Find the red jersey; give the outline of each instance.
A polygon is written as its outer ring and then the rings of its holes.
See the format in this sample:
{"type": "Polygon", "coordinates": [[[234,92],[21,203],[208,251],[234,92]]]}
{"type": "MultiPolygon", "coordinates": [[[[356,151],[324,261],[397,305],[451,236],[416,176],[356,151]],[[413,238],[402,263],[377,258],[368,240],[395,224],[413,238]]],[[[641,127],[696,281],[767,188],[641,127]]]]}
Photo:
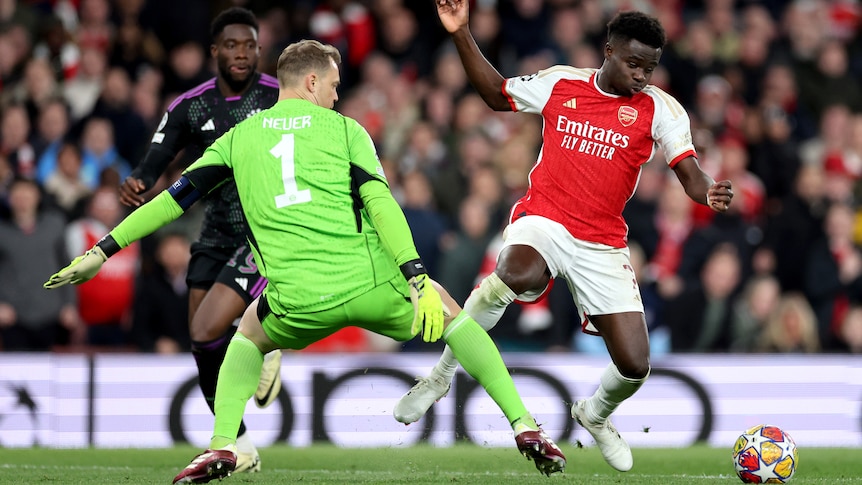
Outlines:
{"type": "Polygon", "coordinates": [[[662,148],[667,163],[672,167],[682,159],[696,155],[692,140],[688,115],[678,101],[655,86],[648,86],[633,97],[625,97],[603,92],[596,84],[596,69],[580,69],[567,66],[555,66],[532,75],[505,79],[502,90],[509,100],[513,111],[540,114],[543,118],[543,144],[536,164],[530,172],[528,192],[512,207],[511,220],[527,215],[539,215],[560,223],[577,239],[619,247],[626,247],[628,228],[622,216],[623,208],[636,189],[642,166],[652,158],[658,147],[662,148]]]}
{"type": "MultiPolygon", "coordinates": [[[[88,325],[113,324],[123,320],[132,307],[134,295],[134,286],[138,271],[139,246],[136,241],[114,255],[105,262],[98,274],[85,284],[77,286],[78,307],[81,318],[88,325]]],[[[95,244],[110,230],[100,223],[89,219],[81,219],[68,225],[66,238],[68,250],[72,254],[81,254],[95,244]]]]}

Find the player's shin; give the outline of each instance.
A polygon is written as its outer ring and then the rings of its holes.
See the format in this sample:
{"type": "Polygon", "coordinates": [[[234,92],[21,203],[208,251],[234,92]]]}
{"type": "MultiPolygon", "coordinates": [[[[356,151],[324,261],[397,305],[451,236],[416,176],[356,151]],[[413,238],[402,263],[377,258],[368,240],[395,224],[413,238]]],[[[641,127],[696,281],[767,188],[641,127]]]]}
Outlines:
{"type": "Polygon", "coordinates": [[[199,381],[199,385],[211,411],[214,411],[213,406],[220,365],[223,361],[229,344],[231,339],[234,334],[236,327],[231,327],[228,333],[216,339],[204,342],[192,341],[192,352],[198,371],[199,381]]]}
{"type": "MultiPolygon", "coordinates": [[[[496,325],[509,305],[517,298],[515,294],[493,271],[474,289],[464,304],[464,311],[474,319],[484,330],[488,331],[496,325]]],[[[450,382],[457,368],[458,363],[452,350],[447,346],[431,373],[432,377],[438,376],[450,382]]]]}
{"type": "Polygon", "coordinates": [[[466,372],[476,379],[483,387],[489,395],[498,405],[512,424],[529,416],[519,394],[497,348],[487,333],[463,310],[449,325],[443,333],[443,338],[446,342],[466,372]]]}
{"type": "MultiPolygon", "coordinates": [[[[236,330],[236,327],[231,326],[226,334],[212,341],[204,342],[192,341],[192,352],[198,369],[199,385],[208,406],[213,413],[215,400],[216,389],[219,372],[220,367],[224,359],[227,349],[236,330]]],[[[244,422],[240,422],[239,435],[243,435],[246,431],[244,422]]]]}
{"type": "Polygon", "coordinates": [[[615,364],[611,362],[602,373],[599,386],[591,398],[586,401],[585,408],[588,418],[597,422],[603,421],[611,415],[623,401],[634,395],[646,380],[650,373],[639,379],[627,378],[620,373],[615,364]]]}
{"type": "Polygon", "coordinates": [[[260,376],[264,355],[253,342],[238,332],[232,339],[219,372],[215,403],[215,421],[213,434],[210,449],[219,449],[226,445],[236,441],[238,429],[247,403],[257,388],[260,376]]]}

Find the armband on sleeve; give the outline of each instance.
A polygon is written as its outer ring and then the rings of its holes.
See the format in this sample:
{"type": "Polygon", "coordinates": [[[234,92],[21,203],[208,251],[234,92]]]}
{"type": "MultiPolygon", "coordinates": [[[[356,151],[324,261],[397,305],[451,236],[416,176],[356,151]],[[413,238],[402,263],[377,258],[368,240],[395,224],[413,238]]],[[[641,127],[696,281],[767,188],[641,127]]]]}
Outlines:
{"type": "Polygon", "coordinates": [[[118,252],[122,249],[118,242],[109,233],[96,243],[96,246],[99,246],[105,254],[106,257],[110,258],[114,254],[118,252]]]}
{"type": "Polygon", "coordinates": [[[424,265],[420,259],[415,259],[401,265],[400,269],[405,279],[409,281],[413,277],[423,274],[427,274],[427,271],[424,265]]]}
{"type": "Polygon", "coordinates": [[[202,197],[202,195],[189,180],[186,176],[182,176],[167,189],[168,192],[182,209],[184,211],[190,207],[198,200],[202,197]]]}

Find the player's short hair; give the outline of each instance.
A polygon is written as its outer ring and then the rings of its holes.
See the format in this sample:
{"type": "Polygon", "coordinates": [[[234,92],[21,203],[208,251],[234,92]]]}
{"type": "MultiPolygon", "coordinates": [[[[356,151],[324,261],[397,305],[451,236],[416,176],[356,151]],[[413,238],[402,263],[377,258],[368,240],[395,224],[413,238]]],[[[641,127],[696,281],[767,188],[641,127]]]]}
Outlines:
{"type": "Polygon", "coordinates": [[[314,40],[305,39],[291,44],[284,49],[280,55],[277,64],[277,74],[280,87],[291,86],[298,82],[305,75],[312,72],[322,73],[331,68],[330,62],[334,61],[337,65],[341,65],[341,53],[333,46],[314,40]]]}
{"type": "Polygon", "coordinates": [[[240,7],[231,7],[219,13],[211,23],[211,37],[213,41],[222,33],[227,25],[238,24],[247,25],[253,28],[256,32],[259,31],[259,25],[255,16],[250,10],[240,7]]]}
{"type": "Polygon", "coordinates": [[[667,40],[665,31],[658,19],[642,12],[634,11],[619,12],[607,25],[608,31],[608,39],[611,43],[617,40],[625,41],[633,39],[651,47],[658,48],[663,48],[667,40]]]}

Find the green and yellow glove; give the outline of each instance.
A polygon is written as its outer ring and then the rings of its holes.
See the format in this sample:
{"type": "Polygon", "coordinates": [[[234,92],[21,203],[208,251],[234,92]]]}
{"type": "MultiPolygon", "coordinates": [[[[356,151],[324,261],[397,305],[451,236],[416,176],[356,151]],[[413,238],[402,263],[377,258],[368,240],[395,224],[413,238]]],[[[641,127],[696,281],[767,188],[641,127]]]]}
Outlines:
{"type": "Polygon", "coordinates": [[[435,342],[442,337],[444,326],[444,314],[446,310],[439,293],[433,286],[421,261],[417,259],[401,265],[401,270],[408,282],[410,289],[410,298],[414,308],[414,318],[411,329],[413,335],[421,334],[424,342],[435,342]]]}
{"type": "Polygon", "coordinates": [[[55,289],[70,284],[81,284],[93,278],[98,272],[103,264],[107,260],[107,256],[99,245],[96,245],[82,255],[75,258],[70,264],[53,275],[42,286],[47,289],[55,289]]]}

